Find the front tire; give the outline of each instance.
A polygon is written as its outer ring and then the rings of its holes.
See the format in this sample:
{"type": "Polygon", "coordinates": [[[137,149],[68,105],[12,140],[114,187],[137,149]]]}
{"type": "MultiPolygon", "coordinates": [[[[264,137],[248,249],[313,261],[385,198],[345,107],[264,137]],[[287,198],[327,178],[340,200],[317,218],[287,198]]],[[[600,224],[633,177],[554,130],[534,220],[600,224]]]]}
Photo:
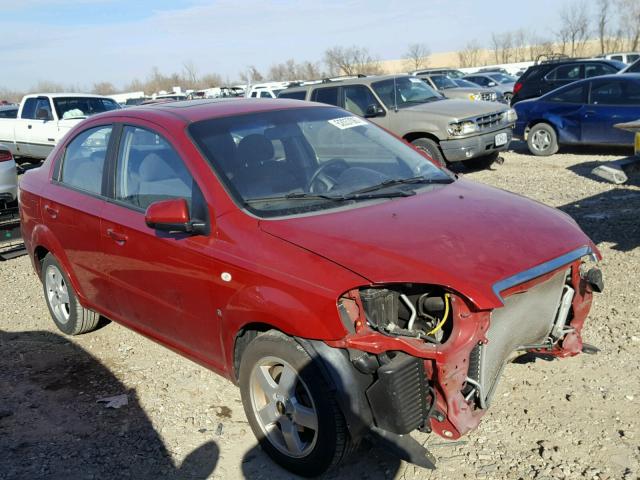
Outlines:
{"type": "Polygon", "coordinates": [[[77,335],[94,330],[98,325],[99,317],[97,313],[82,307],[66,274],[55,257],[49,253],[43,259],[41,272],[45,298],[51,316],[59,330],[68,335],[77,335]]]}
{"type": "Polygon", "coordinates": [[[500,155],[499,152],[493,152],[491,154],[463,161],[464,165],[473,169],[486,169],[490,167],[497,160],[500,155]]]}
{"type": "Polygon", "coordinates": [[[430,139],[426,138],[418,138],[411,142],[414,146],[420,150],[424,151],[428,155],[434,160],[436,164],[442,167],[446,167],[446,162],[438,144],[434,141],[430,139]]]}
{"type": "Polygon", "coordinates": [[[531,153],[537,156],[549,156],[555,154],[558,150],[557,134],[552,126],[546,123],[538,123],[531,128],[527,137],[527,144],[531,153]]]}
{"type": "Polygon", "coordinates": [[[334,393],[325,380],[320,370],[300,344],[290,337],[275,331],[271,331],[258,336],[247,346],[242,355],[239,373],[239,381],[242,400],[247,419],[263,450],[276,462],[293,473],[307,477],[317,476],[341,462],[350,449],[351,443],[344,417],[337,404],[334,393]]]}

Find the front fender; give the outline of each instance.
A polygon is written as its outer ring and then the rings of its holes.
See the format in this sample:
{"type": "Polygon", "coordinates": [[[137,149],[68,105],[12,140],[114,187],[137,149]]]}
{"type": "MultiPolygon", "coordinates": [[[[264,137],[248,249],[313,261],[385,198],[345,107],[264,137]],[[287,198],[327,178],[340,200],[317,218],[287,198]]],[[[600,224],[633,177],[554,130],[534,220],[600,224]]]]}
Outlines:
{"type": "Polygon", "coordinates": [[[338,340],[348,333],[340,321],[335,299],[306,292],[300,289],[289,292],[272,286],[250,285],[236,292],[228,303],[222,315],[221,336],[227,365],[233,365],[234,347],[237,334],[250,324],[261,324],[278,330],[290,336],[318,340],[338,340]]]}

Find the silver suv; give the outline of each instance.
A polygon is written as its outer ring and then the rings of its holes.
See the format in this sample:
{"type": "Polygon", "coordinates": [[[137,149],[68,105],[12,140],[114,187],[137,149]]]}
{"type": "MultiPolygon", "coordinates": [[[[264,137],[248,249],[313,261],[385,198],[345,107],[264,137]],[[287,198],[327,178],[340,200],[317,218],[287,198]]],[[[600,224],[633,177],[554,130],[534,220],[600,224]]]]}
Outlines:
{"type": "Polygon", "coordinates": [[[497,102],[470,101],[447,99],[430,87],[421,79],[409,74],[350,78],[336,81],[315,82],[282,91],[277,97],[314,101],[338,106],[368,119],[401,137],[429,154],[434,160],[443,165],[449,162],[465,161],[480,167],[489,166],[498,156],[499,152],[507,149],[512,138],[512,131],[516,118],[515,111],[497,102]]]}

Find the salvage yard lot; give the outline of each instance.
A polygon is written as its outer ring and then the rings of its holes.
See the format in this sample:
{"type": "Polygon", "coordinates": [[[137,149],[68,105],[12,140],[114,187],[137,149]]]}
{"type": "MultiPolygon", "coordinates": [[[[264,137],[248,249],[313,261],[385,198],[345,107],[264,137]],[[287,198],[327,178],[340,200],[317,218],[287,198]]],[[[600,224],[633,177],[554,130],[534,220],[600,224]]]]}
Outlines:
{"type": "MultiPolygon", "coordinates": [[[[252,478],[292,478],[260,451],[245,419],[238,390],[227,381],[115,323],[85,335],[67,339],[57,332],[46,308],[40,286],[26,257],[0,264],[0,467],[0,479],[19,478],[252,478]],[[128,404],[118,409],[107,408],[96,400],[127,393],[128,404]]],[[[376,479],[544,478],[635,479],[640,475],[640,407],[640,221],[640,175],[635,174],[628,185],[615,186],[596,179],[589,173],[596,164],[625,156],[624,150],[610,156],[584,149],[541,159],[525,154],[521,144],[504,155],[506,163],[491,170],[466,173],[467,177],[518,193],[566,211],[577,221],[602,251],[605,293],[594,296],[595,303],[584,329],[584,340],[602,349],[598,356],[583,355],[562,361],[508,364],[492,406],[478,430],[454,443],[435,436],[419,435],[439,460],[436,473],[399,462],[379,449],[365,446],[331,478],[376,479]]]]}

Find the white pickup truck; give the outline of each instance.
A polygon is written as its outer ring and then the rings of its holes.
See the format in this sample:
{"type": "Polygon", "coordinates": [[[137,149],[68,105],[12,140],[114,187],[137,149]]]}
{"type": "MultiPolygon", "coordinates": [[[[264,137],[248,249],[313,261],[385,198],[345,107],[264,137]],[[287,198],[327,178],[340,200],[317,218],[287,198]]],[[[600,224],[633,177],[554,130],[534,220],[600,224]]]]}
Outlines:
{"type": "Polygon", "coordinates": [[[58,141],[78,122],[91,115],[120,108],[118,104],[111,98],[97,95],[68,93],[52,93],[50,94],[33,94],[27,95],[21,100],[17,118],[0,118],[0,143],[8,146],[14,156],[38,160],[46,158],[58,141]]]}

